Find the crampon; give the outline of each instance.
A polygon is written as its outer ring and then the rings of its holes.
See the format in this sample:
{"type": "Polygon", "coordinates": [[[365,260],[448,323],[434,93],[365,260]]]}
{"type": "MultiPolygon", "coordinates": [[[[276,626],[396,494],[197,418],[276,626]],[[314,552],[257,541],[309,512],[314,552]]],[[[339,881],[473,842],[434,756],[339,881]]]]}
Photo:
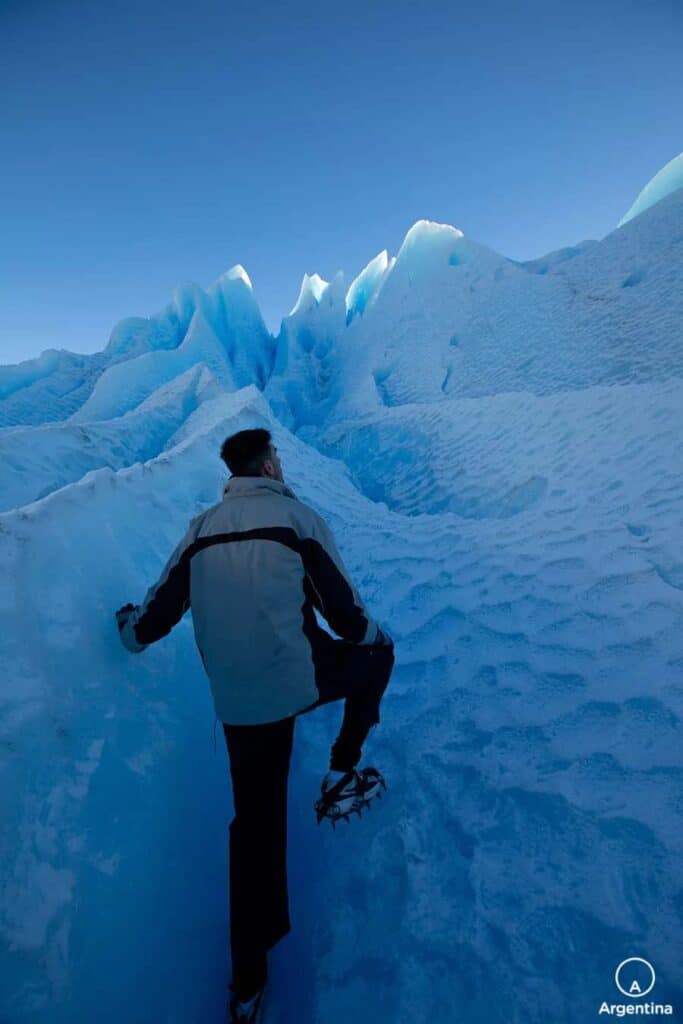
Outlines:
{"type": "Polygon", "coordinates": [[[321,796],[315,805],[318,825],[325,819],[331,821],[334,830],[338,821],[343,820],[349,822],[352,814],[362,815],[363,808],[368,807],[374,798],[381,799],[381,790],[387,788],[385,781],[380,772],[373,768],[366,768],[359,771],[353,770],[345,774],[338,782],[331,784],[326,776],[321,788],[321,796]]]}

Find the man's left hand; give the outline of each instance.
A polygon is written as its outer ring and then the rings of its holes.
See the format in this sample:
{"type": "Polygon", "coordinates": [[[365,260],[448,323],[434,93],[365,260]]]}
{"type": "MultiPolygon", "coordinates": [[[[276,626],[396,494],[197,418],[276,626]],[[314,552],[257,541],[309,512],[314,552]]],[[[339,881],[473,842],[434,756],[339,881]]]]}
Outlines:
{"type": "Polygon", "coordinates": [[[129,603],[117,610],[115,614],[116,616],[117,626],[120,634],[130,616],[137,608],[139,606],[129,603]]]}

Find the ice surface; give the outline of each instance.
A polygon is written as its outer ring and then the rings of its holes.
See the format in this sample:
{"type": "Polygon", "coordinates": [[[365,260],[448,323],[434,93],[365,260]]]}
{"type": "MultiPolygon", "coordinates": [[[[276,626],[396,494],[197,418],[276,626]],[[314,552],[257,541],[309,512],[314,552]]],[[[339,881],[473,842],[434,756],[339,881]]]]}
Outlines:
{"type": "Polygon", "coordinates": [[[683,188],[683,152],[666,164],[648,183],[640,193],[633,204],[620,222],[619,226],[623,225],[675,191],[683,188]]]}
{"type": "Polygon", "coordinates": [[[107,368],[99,378],[89,398],[71,417],[72,421],[82,422],[115,417],[135,408],[161,384],[166,383],[197,363],[204,363],[226,390],[235,390],[254,381],[262,386],[272,363],[272,341],[265,327],[244,268],[238,267],[227,273],[205,294],[199,294],[191,319],[176,347],[156,347],[107,368]]]}
{"type": "Polygon", "coordinates": [[[294,430],[320,422],[338,401],[339,392],[331,387],[334,380],[338,389],[340,382],[338,370],[340,339],[344,332],[346,321],[346,305],[344,279],[340,271],[329,284],[318,278],[315,284],[304,280],[298,301],[293,310],[282,322],[271,375],[264,388],[264,393],[280,422],[294,430]]]}
{"type": "Polygon", "coordinates": [[[18,367],[1,368],[0,653],[6,679],[0,697],[0,1021],[14,1023],[221,1021],[227,973],[226,828],[232,804],[222,736],[214,756],[210,696],[187,617],[160,643],[134,658],[118,642],[112,612],[145,594],[192,516],[219,499],[225,471],[217,453],[227,433],[262,424],[272,429],[289,486],[328,520],[363,598],[396,639],[396,671],[365,753],[388,777],[387,799],[342,832],[317,829],[312,808],[342,710],[332,705],[298,722],[290,785],[290,889],[294,930],[273,954],[267,1024],[349,1024],[586,1024],[604,999],[615,1003],[614,969],[628,955],[645,955],[657,968],[657,1001],[681,1004],[681,726],[683,667],[683,192],[678,190],[605,238],[517,265],[445,225],[417,222],[395,258],[381,252],[351,284],[310,275],[276,340],[264,329],[246,272],[236,267],[207,291],[186,285],[156,319],[123,321],[104,352],[91,357],[51,352],[18,367]]]}
{"type": "Polygon", "coordinates": [[[267,330],[245,269],[239,265],[230,269],[206,292],[192,283],[176,289],[172,303],[153,318],[129,317],[115,326],[105,350],[91,355],[80,355],[64,351],[47,350],[38,357],[13,366],[0,366],[0,426],[36,425],[68,419],[81,423],[120,416],[145,400],[153,391],[199,363],[205,364],[228,391],[255,383],[262,388],[272,369],[275,342],[267,330]]]}
{"type": "Polygon", "coordinates": [[[204,364],[197,364],[165,385],[159,387],[137,407],[114,419],[95,422],[75,423],[70,420],[34,427],[0,428],[0,460],[3,466],[1,500],[3,509],[10,509],[32,502],[71,482],[77,481],[88,471],[105,466],[115,469],[126,467],[136,461],[146,461],[165,449],[176,431],[182,427],[200,403],[224,392],[204,364]]]}
{"type": "Polygon", "coordinates": [[[20,425],[35,425],[62,420],[80,407],[91,392],[95,382],[110,360],[106,352],[84,355],[48,349],[38,357],[12,366],[0,366],[0,427],[20,425]]]}
{"type": "Polygon", "coordinates": [[[298,298],[289,315],[290,317],[298,313],[304,313],[319,305],[325,291],[328,287],[328,283],[317,274],[310,275],[304,274],[298,298]]]}
{"type": "Polygon", "coordinates": [[[394,258],[390,259],[387,250],[383,250],[372,260],[354,280],[349,288],[346,296],[347,318],[349,324],[355,315],[363,315],[367,306],[371,303],[379,289],[384,278],[395,262],[394,258]]]}
{"type": "Polygon", "coordinates": [[[597,244],[595,240],[587,240],[575,246],[564,247],[548,254],[538,259],[524,261],[518,264],[530,272],[537,273],[542,275],[554,270],[562,263],[579,255],[584,252],[589,248],[597,244]]]}

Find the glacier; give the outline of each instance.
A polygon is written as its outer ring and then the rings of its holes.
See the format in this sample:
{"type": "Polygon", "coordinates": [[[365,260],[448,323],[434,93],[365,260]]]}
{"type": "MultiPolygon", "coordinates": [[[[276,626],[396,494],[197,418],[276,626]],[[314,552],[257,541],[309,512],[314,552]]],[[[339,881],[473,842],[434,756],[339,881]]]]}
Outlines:
{"type": "Polygon", "coordinates": [[[191,517],[219,500],[226,471],[217,454],[227,433],[265,425],[273,434],[289,487],[327,519],[364,600],[397,641],[395,671],[365,755],[387,775],[387,799],[343,831],[317,829],[312,807],[342,709],[332,704],[297,724],[291,775],[289,861],[293,932],[274,950],[266,1024],[408,1024],[581,1024],[621,997],[614,985],[615,967],[628,956],[645,956],[657,969],[656,1002],[683,1007],[681,830],[683,640],[683,188],[671,187],[601,240],[584,241],[533,261],[515,262],[443,224],[418,221],[394,257],[382,249],[350,283],[308,274],[276,337],[267,332],[245,268],[234,266],[208,290],[184,284],[161,313],[117,324],[104,351],[88,356],[50,349],[16,366],[0,367],[0,532],[3,688],[0,694],[0,1020],[5,1024],[220,1022],[228,976],[226,859],[231,804],[227,760],[188,616],[155,647],[134,658],[119,643],[112,612],[152,584],[191,517]]]}

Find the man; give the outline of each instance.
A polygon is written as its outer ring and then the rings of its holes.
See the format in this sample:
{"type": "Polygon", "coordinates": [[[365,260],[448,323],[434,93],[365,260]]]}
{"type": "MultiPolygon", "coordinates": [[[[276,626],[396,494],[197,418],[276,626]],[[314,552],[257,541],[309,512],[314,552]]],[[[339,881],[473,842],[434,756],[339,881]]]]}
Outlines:
{"type": "Polygon", "coordinates": [[[325,703],[344,698],[343,720],[315,808],[318,820],[346,818],[379,795],[385,781],[375,768],[358,769],[362,746],[372,726],[380,723],[379,706],[394,664],[393,643],[369,615],[344,566],[328,526],[314,510],[298,500],[284,480],[277,451],[267,430],[259,428],[237,432],[225,440],[220,455],[232,474],[224,487],[223,500],[195,517],[141,606],[127,605],[116,613],[122,643],[136,653],[167,634],[190,607],[195,638],[211,686],[217,717],[222,721],[230,765],[235,814],[230,826],[230,926],[233,975],[230,1022],[255,1022],[267,977],[267,951],[290,931],[286,865],[287,821],[287,787],[295,717],[325,703]],[[316,608],[341,639],[334,639],[317,624],[316,608]]]}

